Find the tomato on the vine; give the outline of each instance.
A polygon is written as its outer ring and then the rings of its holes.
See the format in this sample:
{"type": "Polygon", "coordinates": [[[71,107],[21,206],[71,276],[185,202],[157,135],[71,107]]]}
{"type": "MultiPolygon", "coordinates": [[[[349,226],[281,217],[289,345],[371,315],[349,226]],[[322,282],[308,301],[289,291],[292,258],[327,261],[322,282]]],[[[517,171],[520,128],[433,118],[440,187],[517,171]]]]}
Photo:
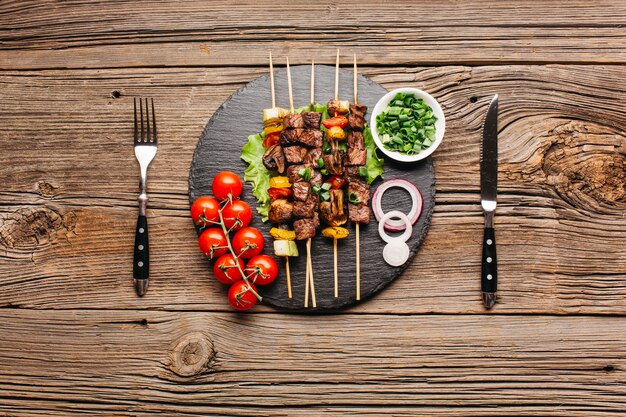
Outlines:
{"type": "Polygon", "coordinates": [[[228,249],[228,245],[225,234],[221,228],[214,227],[204,230],[201,234],[198,241],[201,251],[212,260],[226,253],[228,249]]]}
{"type": "Polygon", "coordinates": [[[346,184],[347,182],[345,178],[339,175],[333,175],[327,180],[330,184],[332,189],[339,189],[343,188],[346,184]]]}
{"type": "Polygon", "coordinates": [[[230,288],[228,292],[228,299],[230,304],[236,309],[241,311],[250,309],[252,307],[256,304],[258,300],[254,292],[256,292],[256,287],[251,283],[247,283],[243,279],[234,283],[230,288]]]}
{"type": "Polygon", "coordinates": [[[220,204],[215,198],[208,196],[202,196],[195,200],[191,207],[191,215],[194,222],[200,226],[208,226],[219,221],[219,214],[220,204]]]}
{"type": "Polygon", "coordinates": [[[243,186],[241,179],[234,173],[229,171],[222,171],[215,176],[213,180],[212,187],[213,193],[216,198],[221,201],[231,198],[239,198],[242,192],[243,186]]]}
{"type": "Polygon", "coordinates": [[[258,229],[251,227],[245,227],[238,231],[233,237],[232,242],[233,249],[236,255],[246,259],[250,258],[261,253],[264,246],[264,237],[258,229]]]}
{"type": "Polygon", "coordinates": [[[245,202],[241,200],[234,200],[231,202],[227,202],[222,211],[223,220],[227,230],[239,230],[244,227],[246,227],[250,224],[252,217],[252,212],[250,206],[245,202]]]}
{"type": "Polygon", "coordinates": [[[215,276],[218,281],[224,284],[231,284],[242,279],[243,278],[241,272],[244,268],[244,262],[240,259],[236,259],[232,254],[228,253],[218,258],[214,265],[213,270],[215,276]]]}
{"type": "Polygon", "coordinates": [[[279,138],[280,132],[276,131],[277,132],[272,132],[267,134],[265,137],[263,141],[263,147],[268,148],[278,143],[279,143],[279,138]]]}
{"type": "Polygon", "coordinates": [[[250,260],[249,260],[244,271],[248,276],[250,281],[257,285],[267,285],[273,282],[278,275],[278,266],[273,257],[264,254],[253,256],[250,260]]]}

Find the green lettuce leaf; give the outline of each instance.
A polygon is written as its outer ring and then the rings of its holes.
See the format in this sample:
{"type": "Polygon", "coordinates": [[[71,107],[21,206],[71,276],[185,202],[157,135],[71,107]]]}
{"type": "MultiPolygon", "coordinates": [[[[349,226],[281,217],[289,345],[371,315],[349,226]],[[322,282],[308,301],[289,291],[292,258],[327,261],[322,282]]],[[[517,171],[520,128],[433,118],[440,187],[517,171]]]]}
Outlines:
{"type": "Polygon", "coordinates": [[[366,158],[366,166],[368,175],[366,180],[369,185],[379,176],[383,179],[383,168],[384,160],[378,156],[376,152],[377,148],[376,144],[373,139],[370,128],[366,125],[364,129],[364,143],[366,150],[367,155],[366,158]]]}
{"type": "Polygon", "coordinates": [[[251,183],[253,187],[253,194],[257,199],[259,204],[257,208],[258,213],[261,215],[264,222],[268,219],[269,208],[271,203],[268,191],[270,183],[270,172],[265,167],[262,162],[262,157],[265,151],[263,144],[263,138],[261,134],[248,135],[248,143],[242,147],[241,159],[248,163],[249,165],[244,172],[244,180],[251,183]]]}

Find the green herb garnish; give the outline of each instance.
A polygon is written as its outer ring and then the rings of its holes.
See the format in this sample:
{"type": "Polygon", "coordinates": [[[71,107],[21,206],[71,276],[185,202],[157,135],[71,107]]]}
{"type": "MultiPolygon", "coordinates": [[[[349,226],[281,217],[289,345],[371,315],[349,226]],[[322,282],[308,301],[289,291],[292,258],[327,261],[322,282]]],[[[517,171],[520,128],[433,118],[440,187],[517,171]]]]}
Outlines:
{"type": "Polygon", "coordinates": [[[324,201],[329,201],[330,199],[330,195],[329,191],[323,191],[320,195],[321,200],[324,201]]]}
{"type": "Polygon", "coordinates": [[[305,167],[307,168],[301,168],[298,172],[299,175],[307,182],[309,182],[311,178],[311,171],[310,167],[305,167]]]}
{"type": "Polygon", "coordinates": [[[331,186],[331,184],[327,182],[321,185],[321,188],[326,191],[330,190],[331,186]]]}
{"type": "Polygon", "coordinates": [[[360,204],[360,202],[361,202],[359,198],[355,193],[351,192],[348,195],[348,199],[349,203],[354,204],[360,204]]]}
{"type": "Polygon", "coordinates": [[[319,158],[318,157],[317,162],[319,168],[324,168],[325,164],[323,158],[319,158]]]}
{"type": "Polygon", "coordinates": [[[359,169],[359,175],[364,178],[368,178],[368,169],[364,166],[360,166],[359,169]]]}
{"type": "Polygon", "coordinates": [[[415,155],[428,148],[434,143],[436,130],[435,125],[437,118],[433,113],[432,108],[425,103],[423,99],[414,97],[414,94],[398,93],[388,105],[385,110],[376,117],[376,128],[383,144],[386,149],[408,155],[415,155]]]}

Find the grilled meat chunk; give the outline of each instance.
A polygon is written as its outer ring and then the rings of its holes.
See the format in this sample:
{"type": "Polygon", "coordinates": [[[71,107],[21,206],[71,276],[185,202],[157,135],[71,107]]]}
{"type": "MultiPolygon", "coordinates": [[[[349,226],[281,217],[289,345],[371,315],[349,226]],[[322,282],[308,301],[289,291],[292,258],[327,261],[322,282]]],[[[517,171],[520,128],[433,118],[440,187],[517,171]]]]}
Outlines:
{"type": "Polygon", "coordinates": [[[319,225],[319,217],[317,213],[314,213],[313,217],[309,218],[301,219],[294,221],[294,230],[296,233],[296,240],[305,240],[314,237],[316,233],[316,229],[319,225]]]}
{"type": "Polygon", "coordinates": [[[347,142],[348,148],[352,148],[365,149],[363,132],[357,131],[350,131],[347,136],[347,142]]]}
{"type": "Polygon", "coordinates": [[[286,115],[283,119],[283,125],[285,130],[297,128],[303,128],[304,126],[304,121],[302,115],[297,113],[291,113],[286,115]]]}
{"type": "Polygon", "coordinates": [[[370,197],[370,186],[366,182],[361,179],[357,179],[349,182],[348,187],[348,201],[354,204],[368,204],[370,197]]]}
{"type": "Polygon", "coordinates": [[[298,138],[299,143],[310,148],[319,148],[322,146],[323,134],[321,130],[305,129],[298,138]]]}
{"type": "Polygon", "coordinates": [[[323,181],[322,174],[317,170],[312,170],[312,172],[310,182],[311,186],[315,186],[316,185],[321,186],[323,181]]]}
{"type": "Polygon", "coordinates": [[[352,166],[362,166],[366,164],[366,160],[367,152],[365,149],[361,149],[354,147],[356,148],[349,148],[346,154],[345,165],[352,166]]]}
{"type": "Polygon", "coordinates": [[[298,182],[292,184],[293,196],[295,201],[306,201],[309,197],[311,193],[311,185],[306,182],[302,181],[298,182]]]}
{"type": "Polygon", "coordinates": [[[271,203],[268,216],[271,223],[285,223],[291,220],[293,211],[293,203],[290,202],[284,199],[277,199],[271,203]]]}
{"type": "Polygon", "coordinates": [[[347,220],[347,214],[344,209],[343,196],[343,190],[330,190],[330,201],[325,201],[320,204],[320,213],[322,218],[329,226],[336,227],[345,224],[347,220]]]}
{"type": "Polygon", "coordinates": [[[344,177],[349,183],[353,181],[358,180],[360,179],[359,172],[359,166],[352,166],[346,165],[344,168],[344,177]]]}
{"type": "Polygon", "coordinates": [[[280,132],[279,141],[280,139],[280,145],[285,146],[289,146],[298,144],[298,140],[300,136],[304,130],[300,128],[295,128],[297,129],[292,129],[284,130],[280,132]]]}
{"type": "Polygon", "coordinates": [[[349,108],[349,102],[344,100],[340,100],[330,99],[327,105],[329,115],[341,114],[345,114],[348,112],[349,108]]]}
{"type": "Polygon", "coordinates": [[[343,152],[337,149],[332,149],[329,154],[324,154],[322,158],[323,158],[324,162],[324,168],[332,175],[343,175],[343,152]]]}
{"type": "Polygon", "coordinates": [[[369,224],[370,218],[370,208],[365,204],[357,204],[359,205],[352,204],[348,204],[349,210],[349,220],[354,223],[369,224]]]}
{"type": "Polygon", "coordinates": [[[318,159],[323,156],[322,155],[322,149],[320,148],[314,148],[309,150],[306,156],[303,161],[303,165],[309,166],[309,167],[317,169],[319,167],[318,163],[318,159]]]}
{"type": "Polygon", "coordinates": [[[308,129],[314,129],[319,130],[320,128],[321,119],[322,115],[320,112],[314,112],[310,111],[312,112],[302,112],[301,114],[304,121],[304,127],[308,129]]]}
{"type": "Polygon", "coordinates": [[[306,166],[301,164],[299,165],[293,165],[288,167],[286,171],[288,177],[291,184],[294,184],[298,182],[304,181],[304,180],[300,175],[299,173],[300,169],[306,168],[306,166]]]}
{"type": "Polygon", "coordinates": [[[266,150],[262,158],[262,161],[265,167],[270,170],[275,170],[281,174],[285,172],[285,157],[283,149],[280,145],[276,144],[266,150]]]}
{"type": "Polygon", "coordinates": [[[299,164],[303,162],[303,160],[307,153],[307,148],[300,146],[291,146],[283,148],[285,159],[288,164],[299,164]]]}
{"type": "Polygon", "coordinates": [[[353,131],[363,131],[365,123],[365,118],[351,113],[348,116],[348,123],[350,127],[353,131]]]}
{"type": "Polygon", "coordinates": [[[365,115],[367,111],[367,106],[363,104],[355,103],[356,104],[351,104],[349,107],[350,114],[358,116],[362,118],[364,118],[365,115]]]}
{"type": "Polygon", "coordinates": [[[295,201],[293,208],[293,216],[296,218],[311,218],[318,208],[319,206],[319,197],[317,194],[311,193],[306,201],[295,201]]]}

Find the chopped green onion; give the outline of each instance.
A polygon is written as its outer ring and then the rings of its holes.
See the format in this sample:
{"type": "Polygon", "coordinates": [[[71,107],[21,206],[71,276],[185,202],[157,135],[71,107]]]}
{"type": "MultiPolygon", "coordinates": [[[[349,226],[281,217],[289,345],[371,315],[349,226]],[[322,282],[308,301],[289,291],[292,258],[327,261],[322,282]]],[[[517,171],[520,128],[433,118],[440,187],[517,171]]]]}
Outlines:
{"type": "Polygon", "coordinates": [[[430,147],[435,142],[436,130],[435,124],[437,120],[433,113],[433,109],[420,98],[416,98],[414,94],[404,93],[398,93],[390,102],[382,113],[378,114],[376,118],[376,127],[382,142],[386,149],[408,155],[414,155],[430,147]]]}
{"type": "Polygon", "coordinates": [[[327,182],[322,184],[321,188],[326,191],[330,190],[331,186],[331,184],[327,182]]]}
{"type": "Polygon", "coordinates": [[[304,180],[308,182],[311,178],[311,169],[308,167],[304,168],[301,168],[298,172],[298,173],[304,180]]]}
{"type": "Polygon", "coordinates": [[[364,166],[360,166],[359,169],[359,175],[362,177],[367,178],[369,173],[367,168],[364,166]]]}
{"type": "Polygon", "coordinates": [[[325,191],[320,194],[320,199],[323,201],[329,201],[330,199],[330,195],[329,191],[325,191]]]}
{"type": "Polygon", "coordinates": [[[321,186],[317,185],[313,185],[312,187],[312,191],[317,194],[319,194],[321,190],[321,186]]]}
{"type": "Polygon", "coordinates": [[[354,204],[358,204],[360,203],[360,199],[359,198],[355,193],[351,192],[350,192],[348,196],[348,199],[349,203],[354,204]]]}
{"type": "Polygon", "coordinates": [[[317,163],[319,168],[324,168],[324,162],[323,157],[322,159],[321,157],[317,159],[317,163]]]}
{"type": "Polygon", "coordinates": [[[329,142],[325,141],[324,140],[323,147],[323,152],[327,154],[330,153],[331,149],[331,146],[329,142]]]}
{"type": "Polygon", "coordinates": [[[330,173],[327,171],[328,170],[324,168],[320,170],[320,172],[321,174],[326,176],[327,175],[330,173]]]}

